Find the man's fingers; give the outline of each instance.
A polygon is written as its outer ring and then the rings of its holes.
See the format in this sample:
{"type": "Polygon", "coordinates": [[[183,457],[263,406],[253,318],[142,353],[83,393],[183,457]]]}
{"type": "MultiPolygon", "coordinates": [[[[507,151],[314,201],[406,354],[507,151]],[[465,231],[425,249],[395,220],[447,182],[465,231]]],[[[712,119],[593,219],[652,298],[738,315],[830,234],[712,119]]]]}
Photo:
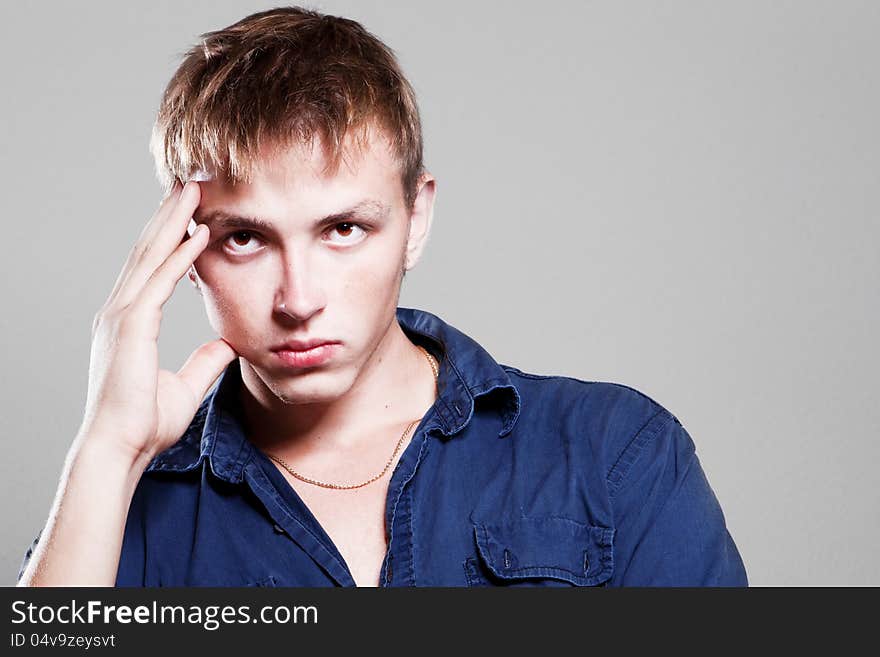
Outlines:
{"type": "Polygon", "coordinates": [[[178,282],[186,273],[207,245],[209,238],[209,229],[204,225],[200,225],[189,239],[181,242],[176,250],[156,269],[148,282],[143,288],[137,300],[137,304],[147,308],[160,308],[166,303],[173,293],[178,282]]]}
{"type": "Polygon", "coordinates": [[[195,350],[177,373],[179,377],[191,391],[197,405],[203,399],[211,385],[216,381],[225,368],[237,355],[233,348],[223,339],[217,339],[202,345],[195,350]]]}
{"type": "Polygon", "coordinates": [[[187,226],[200,200],[199,185],[193,182],[188,184],[174,200],[169,210],[156,219],[156,223],[149,227],[149,232],[136,246],[132,255],[134,260],[127,278],[121,285],[116,299],[119,305],[124,306],[131,304],[140,294],[143,287],[161,265],[173,254],[185,235],[187,226]]]}
{"type": "Polygon", "coordinates": [[[182,186],[178,180],[163,199],[152,217],[143,228],[137,241],[132,247],[108,298],[108,303],[114,300],[139,261],[143,244],[149,243],[157,223],[161,223],[164,218],[170,211],[179,196],[182,186]]]}

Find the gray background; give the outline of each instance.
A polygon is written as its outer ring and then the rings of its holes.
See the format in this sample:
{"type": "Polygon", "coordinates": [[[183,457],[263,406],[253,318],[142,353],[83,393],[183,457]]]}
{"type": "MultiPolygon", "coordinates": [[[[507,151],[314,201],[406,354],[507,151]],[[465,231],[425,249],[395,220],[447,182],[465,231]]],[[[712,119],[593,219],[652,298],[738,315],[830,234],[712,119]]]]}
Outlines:
{"type": "MultiPolygon", "coordinates": [[[[529,371],[624,383],[648,394],[678,416],[692,436],[754,585],[880,585],[877,475],[878,447],[878,229],[880,2],[737,2],[322,2],[310,6],[357,19],[395,49],[419,96],[426,140],[426,163],[439,181],[434,229],[422,263],[407,276],[400,304],[430,310],[480,341],[500,361],[529,371]]],[[[24,550],[46,519],[67,450],[81,419],[86,390],[91,318],[107,297],[128,250],[161,197],[146,144],[159,98],[183,51],[203,32],[223,27],[274,2],[2,3],[0,50],[3,63],[2,143],[3,453],[0,480],[4,530],[0,546],[0,584],[13,584],[24,550]]],[[[199,297],[184,278],[167,306],[160,343],[162,367],[176,369],[200,342],[213,337],[199,297]]]]}

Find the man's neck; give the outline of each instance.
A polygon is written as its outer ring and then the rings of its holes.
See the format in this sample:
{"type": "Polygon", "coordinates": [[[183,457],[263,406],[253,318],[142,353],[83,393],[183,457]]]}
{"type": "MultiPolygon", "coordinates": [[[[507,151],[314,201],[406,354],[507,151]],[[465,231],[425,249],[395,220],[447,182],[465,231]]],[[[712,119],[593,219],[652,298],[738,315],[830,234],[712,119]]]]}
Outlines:
{"type": "Polygon", "coordinates": [[[430,365],[422,351],[410,341],[395,318],[381,341],[360,371],[350,389],[342,396],[329,402],[292,404],[278,398],[246,361],[241,363],[242,382],[240,397],[244,424],[249,439],[260,448],[276,453],[334,452],[360,448],[376,434],[419,418],[428,410],[435,400],[435,381],[430,365]]]}

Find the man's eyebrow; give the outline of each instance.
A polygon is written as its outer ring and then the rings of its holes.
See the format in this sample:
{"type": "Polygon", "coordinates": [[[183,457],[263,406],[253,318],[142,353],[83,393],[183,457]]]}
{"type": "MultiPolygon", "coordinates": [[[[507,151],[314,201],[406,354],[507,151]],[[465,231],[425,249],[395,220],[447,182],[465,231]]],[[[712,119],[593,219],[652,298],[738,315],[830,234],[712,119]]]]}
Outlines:
{"type": "MultiPolygon", "coordinates": [[[[273,232],[277,230],[273,224],[259,217],[247,216],[230,212],[220,209],[203,212],[196,212],[193,218],[198,223],[205,223],[213,230],[233,228],[257,230],[267,232],[273,232]]],[[[321,228],[351,219],[382,220],[390,213],[390,207],[379,201],[367,199],[361,201],[350,207],[328,215],[313,222],[313,228],[321,228]]]]}

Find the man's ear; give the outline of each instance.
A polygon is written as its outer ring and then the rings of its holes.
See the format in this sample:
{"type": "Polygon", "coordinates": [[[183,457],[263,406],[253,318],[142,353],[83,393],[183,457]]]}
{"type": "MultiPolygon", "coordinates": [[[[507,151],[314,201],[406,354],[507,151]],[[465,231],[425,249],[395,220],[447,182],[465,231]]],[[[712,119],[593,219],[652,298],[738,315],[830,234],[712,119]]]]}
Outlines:
{"type": "Polygon", "coordinates": [[[410,217],[410,226],[407,244],[404,272],[411,269],[416,265],[420,258],[426,244],[432,223],[436,188],[436,181],[430,173],[425,172],[420,179],[419,187],[410,217]]]}

